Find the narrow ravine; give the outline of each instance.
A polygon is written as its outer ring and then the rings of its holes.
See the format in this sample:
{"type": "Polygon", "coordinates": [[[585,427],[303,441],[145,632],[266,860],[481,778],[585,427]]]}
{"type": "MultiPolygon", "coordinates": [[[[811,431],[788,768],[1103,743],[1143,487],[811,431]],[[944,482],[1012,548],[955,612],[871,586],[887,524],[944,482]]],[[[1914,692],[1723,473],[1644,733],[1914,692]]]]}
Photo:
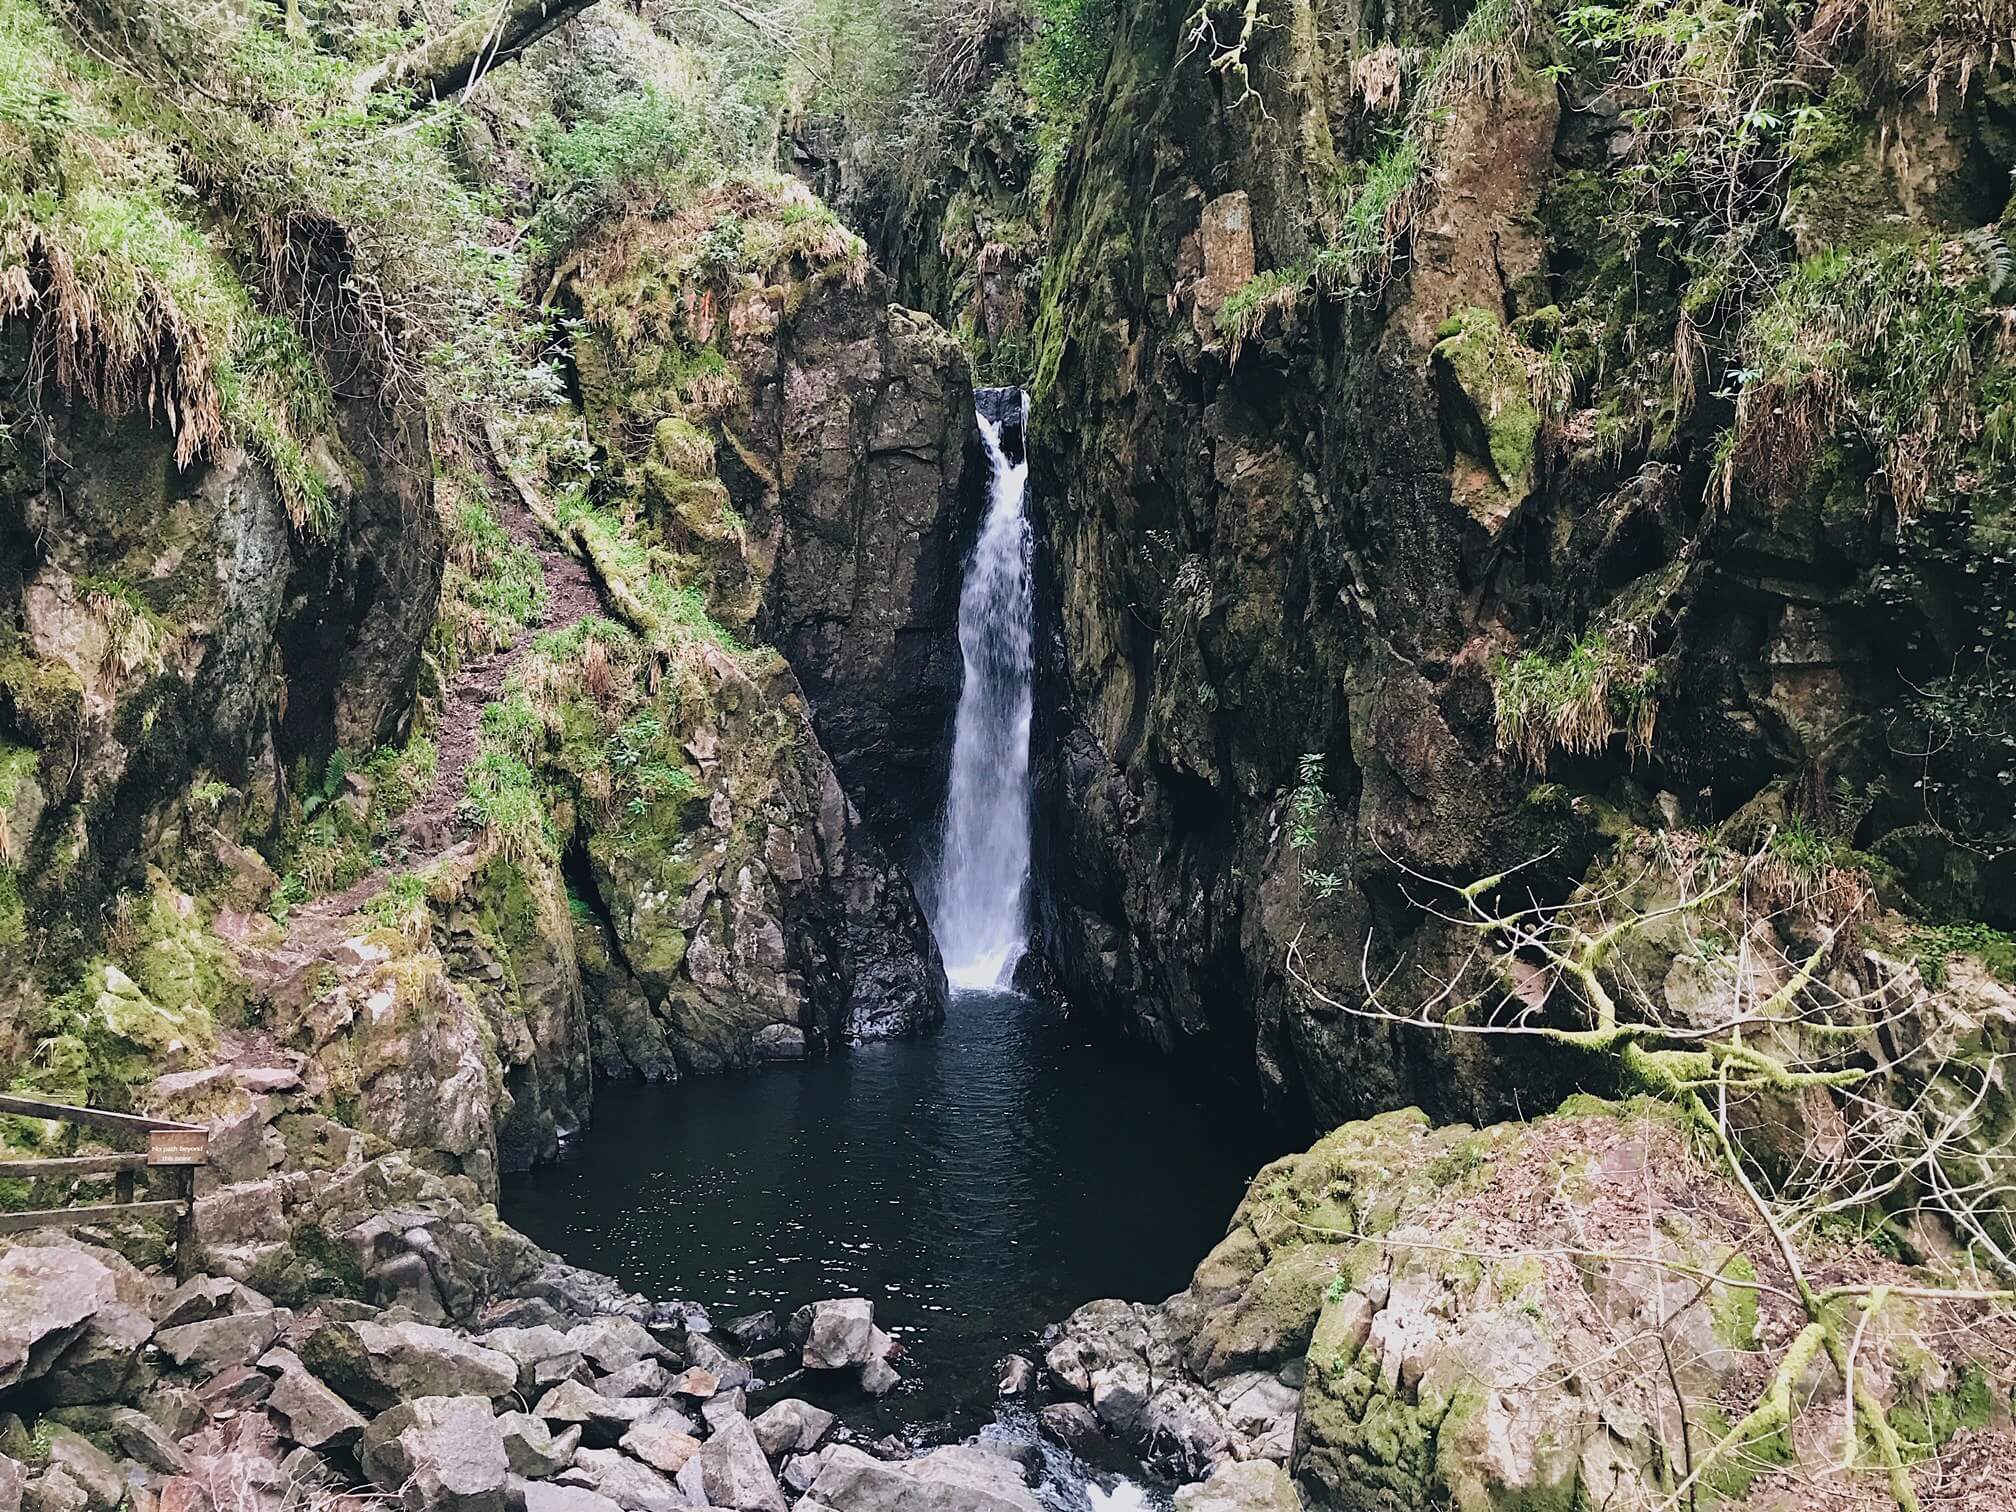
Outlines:
{"type": "Polygon", "coordinates": [[[1197,1068],[1174,1066],[1145,1048],[1094,1039],[1061,1008],[1010,988],[1028,939],[1031,882],[1032,540],[1026,505],[1025,396],[1016,388],[978,393],[975,418],[990,464],[988,507],[965,570],[958,623],[964,675],[954,728],[933,924],[954,991],[943,1030],[925,1039],[858,1047],[841,1056],[770,1067],[755,1077],[694,1078],[674,1088],[606,1084],[598,1091],[594,1124],[557,1162],[505,1182],[502,1213],[539,1243],[649,1295],[692,1299],[721,1319],[824,1297],[863,1296],[902,1348],[903,1389],[878,1401],[838,1385],[822,1400],[866,1439],[893,1432],[912,1444],[944,1443],[982,1430],[1011,1437],[1045,1460],[1044,1499],[1061,1509],[1147,1506],[1138,1465],[1090,1467],[1038,1435],[1028,1408],[996,1399],[996,1367],[1011,1352],[1038,1358],[1045,1329],[1085,1302],[1103,1296],[1164,1297],[1186,1283],[1193,1260],[1216,1242],[1249,1177],[1276,1151],[1269,1132],[1197,1068]]]}

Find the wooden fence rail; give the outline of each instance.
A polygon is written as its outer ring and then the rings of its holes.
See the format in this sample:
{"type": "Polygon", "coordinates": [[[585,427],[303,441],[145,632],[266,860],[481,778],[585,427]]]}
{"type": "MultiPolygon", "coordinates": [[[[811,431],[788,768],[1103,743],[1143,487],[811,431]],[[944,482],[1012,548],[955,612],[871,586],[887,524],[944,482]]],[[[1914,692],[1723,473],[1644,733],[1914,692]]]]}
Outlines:
{"type": "Polygon", "coordinates": [[[113,1176],[115,1202],[0,1214],[0,1235],[48,1227],[74,1228],[105,1221],[170,1217],[177,1219],[177,1273],[187,1276],[192,1259],[191,1226],[195,1169],[207,1164],[207,1131],[202,1126],[76,1106],[11,1095],[0,1095],[0,1114],[73,1123],[110,1135],[146,1139],[146,1151],[0,1162],[0,1177],[56,1177],[113,1176]],[[172,1174],[178,1194],[172,1199],[135,1201],[138,1173],[151,1168],[172,1174]]]}

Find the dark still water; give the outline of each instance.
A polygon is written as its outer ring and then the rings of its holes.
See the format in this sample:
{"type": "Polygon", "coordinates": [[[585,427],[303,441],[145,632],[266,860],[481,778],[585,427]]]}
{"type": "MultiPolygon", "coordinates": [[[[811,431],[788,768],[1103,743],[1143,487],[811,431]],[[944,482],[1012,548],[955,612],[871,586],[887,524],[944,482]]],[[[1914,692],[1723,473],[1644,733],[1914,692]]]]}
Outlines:
{"type": "Polygon", "coordinates": [[[569,1261],[610,1273],[646,1296],[701,1302],[720,1323],[742,1312],[852,1294],[873,1299],[879,1323],[904,1343],[906,1387],[873,1409],[859,1403],[849,1416],[889,1430],[966,1431],[992,1414],[994,1362],[1082,1303],[1104,1295],[1156,1301],[1185,1285],[1195,1264],[1220,1237],[1249,1177],[1278,1150],[1243,1092],[1201,1083],[1173,1061],[1133,1048],[1088,1042],[1057,1013],[1012,994],[955,993],[944,1029],[926,1040],[864,1047],[828,1059],[661,1087],[598,1086],[592,1127],[559,1163],[505,1182],[503,1217],[569,1261]]]}

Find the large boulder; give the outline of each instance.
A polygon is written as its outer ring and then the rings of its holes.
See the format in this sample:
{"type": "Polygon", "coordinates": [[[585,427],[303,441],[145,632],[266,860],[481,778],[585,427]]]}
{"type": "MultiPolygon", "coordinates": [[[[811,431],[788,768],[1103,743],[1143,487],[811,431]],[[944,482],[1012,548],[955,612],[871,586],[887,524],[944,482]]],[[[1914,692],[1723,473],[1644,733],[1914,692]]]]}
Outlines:
{"type": "Polygon", "coordinates": [[[282,1368],[266,1401],[267,1410],[276,1417],[282,1438],[316,1451],[347,1449],[361,1437],[367,1425],[365,1419],[336,1393],[306,1370],[296,1365],[282,1368]]]}
{"type": "Polygon", "coordinates": [[[837,1421],[834,1414],[795,1398],[776,1401],[751,1421],[751,1426],[766,1455],[774,1460],[786,1454],[808,1452],[816,1448],[837,1421]]]}
{"type": "Polygon", "coordinates": [[[63,1351],[41,1382],[42,1400],[53,1405],[110,1402],[144,1385],[147,1372],[141,1355],[155,1329],[143,1308],[116,1301],[93,1314],[75,1340],[63,1351]]]}
{"type": "Polygon", "coordinates": [[[831,1447],[808,1496],[838,1512],[1041,1512],[1040,1504],[1026,1486],[1017,1461],[980,1445],[960,1445],[935,1450],[914,1460],[895,1462],[880,1461],[848,1445],[831,1447]]]}
{"type": "Polygon", "coordinates": [[[1206,1482],[1181,1487],[1175,1495],[1175,1512],[1302,1512],[1302,1505],[1289,1475],[1280,1464],[1265,1460],[1222,1463],[1206,1482]]]}
{"type": "Polygon", "coordinates": [[[710,1505],[740,1512],[788,1512],[788,1504],[749,1421],[737,1414],[720,1423],[701,1449],[699,1459],[703,1489],[710,1505]]]}
{"type": "Polygon", "coordinates": [[[363,1434],[357,1457],[364,1472],[385,1489],[396,1492],[406,1512],[507,1512],[506,1493],[511,1471],[503,1436],[488,1400],[477,1396],[425,1396],[396,1405],[373,1420],[363,1434]]]}
{"type": "Polygon", "coordinates": [[[109,1268],[77,1250],[52,1246],[15,1246],[0,1256],[0,1393],[43,1375],[58,1355],[79,1337],[92,1317],[118,1301],[114,1275],[109,1268]]]}
{"type": "Polygon", "coordinates": [[[231,1313],[162,1330],[156,1335],[157,1346],[177,1364],[209,1377],[229,1367],[251,1364],[268,1351],[283,1328],[293,1321],[291,1312],[280,1308],[262,1311],[231,1313]]]}
{"type": "Polygon", "coordinates": [[[309,1337],[299,1352],[309,1370],[349,1401],[367,1409],[384,1410],[413,1397],[461,1397],[502,1398],[517,1389],[518,1367],[508,1355],[484,1348],[449,1330],[417,1323],[380,1324],[361,1322],[326,1324],[309,1337]]]}
{"type": "Polygon", "coordinates": [[[793,1316],[791,1333],[802,1340],[801,1361],[807,1369],[840,1369],[865,1365],[875,1358],[873,1347],[875,1333],[873,1303],[865,1299],[837,1299],[810,1304],[793,1316]]]}

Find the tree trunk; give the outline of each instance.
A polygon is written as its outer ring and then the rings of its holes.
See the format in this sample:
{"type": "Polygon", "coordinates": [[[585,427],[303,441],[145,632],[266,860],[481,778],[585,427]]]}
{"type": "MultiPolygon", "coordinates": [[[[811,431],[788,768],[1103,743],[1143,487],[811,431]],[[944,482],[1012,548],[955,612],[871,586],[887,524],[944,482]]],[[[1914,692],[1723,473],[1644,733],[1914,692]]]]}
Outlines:
{"type": "Polygon", "coordinates": [[[503,12],[474,17],[426,43],[379,63],[358,76],[355,89],[360,98],[376,91],[403,90],[422,98],[441,98],[456,92],[493,67],[512,58],[595,0],[508,0],[503,12]]]}

